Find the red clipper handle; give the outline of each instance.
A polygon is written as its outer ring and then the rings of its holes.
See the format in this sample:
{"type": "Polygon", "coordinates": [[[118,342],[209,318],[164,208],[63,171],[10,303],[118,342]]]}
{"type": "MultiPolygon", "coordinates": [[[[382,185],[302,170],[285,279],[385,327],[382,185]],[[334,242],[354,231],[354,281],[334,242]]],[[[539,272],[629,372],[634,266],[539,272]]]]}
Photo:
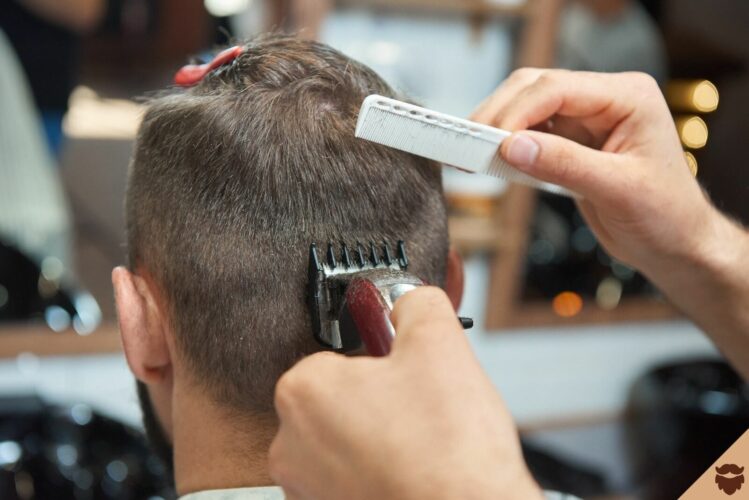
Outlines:
{"type": "Polygon", "coordinates": [[[346,305],[348,312],[369,355],[374,356],[384,356],[389,354],[395,334],[394,328],[390,320],[391,308],[377,287],[370,281],[366,279],[355,279],[349,284],[345,295],[346,305]]]}

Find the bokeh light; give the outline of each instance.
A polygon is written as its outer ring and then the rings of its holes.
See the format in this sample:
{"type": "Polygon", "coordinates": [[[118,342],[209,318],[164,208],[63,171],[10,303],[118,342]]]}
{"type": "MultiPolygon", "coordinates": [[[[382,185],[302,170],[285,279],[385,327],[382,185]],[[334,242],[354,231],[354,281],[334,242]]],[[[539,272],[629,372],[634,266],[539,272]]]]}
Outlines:
{"type": "Polygon", "coordinates": [[[676,123],[682,143],[687,147],[691,149],[698,149],[704,147],[708,139],[708,128],[703,119],[695,115],[677,118],[676,123]]]}
{"type": "Polygon", "coordinates": [[[570,291],[560,292],[557,296],[555,296],[552,302],[552,308],[557,315],[566,318],[570,318],[576,316],[582,311],[583,305],[583,299],[579,294],[570,291]]]}

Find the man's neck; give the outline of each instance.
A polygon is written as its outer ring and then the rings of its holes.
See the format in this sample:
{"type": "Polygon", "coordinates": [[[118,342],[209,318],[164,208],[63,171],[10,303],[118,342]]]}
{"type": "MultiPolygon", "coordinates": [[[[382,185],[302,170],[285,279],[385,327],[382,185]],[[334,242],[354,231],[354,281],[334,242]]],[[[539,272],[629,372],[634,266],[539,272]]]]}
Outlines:
{"type": "Polygon", "coordinates": [[[231,417],[229,411],[220,408],[203,394],[187,394],[175,389],[172,409],[175,479],[177,490],[180,495],[198,491],[272,485],[267,469],[267,453],[277,425],[273,417],[231,417]]]}

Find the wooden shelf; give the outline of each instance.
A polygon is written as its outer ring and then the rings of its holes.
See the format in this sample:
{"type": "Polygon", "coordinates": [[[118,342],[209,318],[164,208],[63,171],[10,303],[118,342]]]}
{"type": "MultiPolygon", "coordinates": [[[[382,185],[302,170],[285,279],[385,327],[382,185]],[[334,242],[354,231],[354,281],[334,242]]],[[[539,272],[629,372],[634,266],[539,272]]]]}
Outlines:
{"type": "Polygon", "coordinates": [[[501,236],[501,229],[494,218],[488,217],[450,216],[448,220],[450,239],[451,245],[464,256],[479,252],[492,253],[498,250],[503,243],[501,236]]]}
{"type": "Polygon", "coordinates": [[[562,417],[551,417],[541,420],[535,420],[529,423],[518,423],[518,432],[524,437],[540,432],[561,431],[586,427],[595,427],[605,425],[619,424],[623,422],[625,416],[623,412],[614,411],[606,412],[592,413],[588,412],[562,417]]]}
{"type": "Polygon", "coordinates": [[[114,353],[121,352],[121,346],[118,328],[115,324],[105,324],[89,335],[83,336],[79,335],[73,331],[55,332],[51,330],[42,323],[35,324],[16,324],[0,325],[0,358],[12,358],[24,353],[29,353],[39,356],[54,356],[114,353]]]}
{"type": "Polygon", "coordinates": [[[485,0],[336,0],[335,5],[343,7],[360,7],[383,10],[424,14],[426,12],[433,14],[454,14],[476,16],[521,16],[525,14],[528,8],[525,2],[519,5],[505,5],[485,0]]]}
{"type": "Polygon", "coordinates": [[[601,309],[590,301],[586,304],[578,315],[567,318],[561,317],[553,312],[551,302],[520,303],[516,305],[511,314],[506,317],[502,328],[522,328],[545,327],[551,326],[560,327],[591,324],[648,321],[659,321],[678,318],[680,313],[670,305],[655,298],[637,298],[624,299],[617,308],[610,310],[601,309]]]}

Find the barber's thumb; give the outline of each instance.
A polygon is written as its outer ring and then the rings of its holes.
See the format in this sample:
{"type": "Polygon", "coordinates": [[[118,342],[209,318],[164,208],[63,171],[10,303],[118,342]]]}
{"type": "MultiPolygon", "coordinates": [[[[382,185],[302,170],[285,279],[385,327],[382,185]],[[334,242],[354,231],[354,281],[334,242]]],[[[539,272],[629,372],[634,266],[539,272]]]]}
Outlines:
{"type": "Polygon", "coordinates": [[[535,178],[565,187],[587,198],[604,195],[611,182],[613,168],[611,164],[617,161],[616,155],[595,150],[581,145],[573,141],[556,135],[533,131],[523,131],[515,133],[502,143],[500,153],[504,160],[517,169],[535,178]]]}
{"type": "Polygon", "coordinates": [[[464,331],[459,321],[451,301],[444,291],[436,287],[422,286],[404,295],[396,301],[391,317],[392,322],[396,332],[396,336],[392,349],[392,353],[407,351],[413,349],[422,352],[447,346],[456,347],[461,344],[468,345],[464,331]]]}

